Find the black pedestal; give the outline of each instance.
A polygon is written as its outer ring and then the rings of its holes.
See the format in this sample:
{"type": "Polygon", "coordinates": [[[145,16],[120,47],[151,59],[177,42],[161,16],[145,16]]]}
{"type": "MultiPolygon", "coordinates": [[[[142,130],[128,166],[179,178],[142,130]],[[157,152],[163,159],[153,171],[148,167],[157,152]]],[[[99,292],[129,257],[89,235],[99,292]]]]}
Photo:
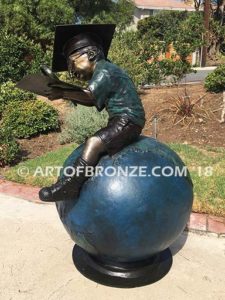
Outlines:
{"type": "Polygon", "coordinates": [[[117,263],[115,264],[111,262],[101,261],[94,257],[90,255],[76,244],[73,249],[73,260],[75,265],[79,272],[83,274],[86,277],[98,283],[109,286],[121,288],[132,288],[147,285],[155,282],[159,280],[165,276],[169,271],[172,265],[172,256],[169,248],[165,250],[146,260],[138,262],[130,263],[117,263]]]}

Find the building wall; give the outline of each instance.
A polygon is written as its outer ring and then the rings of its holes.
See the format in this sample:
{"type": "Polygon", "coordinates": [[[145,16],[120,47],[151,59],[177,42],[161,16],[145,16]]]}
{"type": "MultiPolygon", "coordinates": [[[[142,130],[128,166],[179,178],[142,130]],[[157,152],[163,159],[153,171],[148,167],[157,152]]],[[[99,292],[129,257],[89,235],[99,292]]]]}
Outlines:
{"type": "Polygon", "coordinates": [[[136,7],[134,13],[134,22],[137,26],[138,21],[142,19],[150,16],[156,13],[157,12],[152,9],[141,9],[136,7]]]}
{"type": "MultiPolygon", "coordinates": [[[[136,7],[135,6],[134,15],[134,24],[137,25],[138,21],[149,16],[154,15],[158,13],[163,10],[166,10],[166,8],[158,9],[155,8],[151,9],[144,9],[136,7]]],[[[171,8],[170,10],[180,11],[184,11],[184,9],[171,8]]]]}

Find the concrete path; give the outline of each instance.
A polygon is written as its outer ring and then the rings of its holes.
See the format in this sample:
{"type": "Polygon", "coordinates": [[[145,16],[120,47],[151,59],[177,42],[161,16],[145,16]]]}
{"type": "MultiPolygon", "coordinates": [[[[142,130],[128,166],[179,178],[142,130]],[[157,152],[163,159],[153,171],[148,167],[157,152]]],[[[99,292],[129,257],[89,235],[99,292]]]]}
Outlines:
{"type": "Polygon", "coordinates": [[[71,255],[73,244],[60,221],[54,205],[40,205],[2,194],[0,196],[0,300],[48,300],[90,300],[94,299],[105,300],[129,300],[149,300],[187,300],[206,299],[225,300],[225,239],[212,236],[202,236],[191,233],[182,234],[176,242],[171,246],[174,256],[174,260],[172,268],[168,275],[155,284],[140,288],[130,289],[119,289],[102,286],[87,279],[77,272],[73,264],[71,255]]]}
{"type": "Polygon", "coordinates": [[[200,82],[204,81],[208,74],[212,73],[216,68],[217,67],[207,67],[203,68],[197,67],[199,68],[192,68],[197,72],[195,73],[191,73],[186,75],[180,82],[183,83],[189,83],[200,82]]]}
{"type": "MultiPolygon", "coordinates": [[[[197,67],[192,69],[196,71],[197,72],[194,72],[187,74],[179,81],[178,80],[178,84],[195,84],[200,83],[205,81],[206,77],[216,69],[216,67],[208,67],[200,68],[202,67],[197,67]]],[[[158,86],[156,86],[153,84],[145,84],[143,87],[146,89],[152,88],[156,87],[157,88],[161,86],[169,86],[174,84],[173,77],[168,76],[166,81],[158,86]]]]}

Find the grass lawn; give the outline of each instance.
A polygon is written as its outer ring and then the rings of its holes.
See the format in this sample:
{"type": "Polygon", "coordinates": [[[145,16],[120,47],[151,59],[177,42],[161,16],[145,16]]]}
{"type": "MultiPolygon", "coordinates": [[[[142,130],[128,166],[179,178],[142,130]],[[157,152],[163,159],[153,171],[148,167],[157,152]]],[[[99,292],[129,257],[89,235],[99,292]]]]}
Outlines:
{"type": "Polygon", "coordinates": [[[63,164],[63,163],[68,156],[77,146],[76,144],[71,144],[71,145],[63,147],[55,151],[49,152],[39,157],[22,162],[6,171],[3,175],[8,180],[40,187],[50,185],[56,181],[58,176],[58,170],[63,164]],[[53,170],[47,168],[54,166],[53,170]]]}
{"type": "MultiPolygon", "coordinates": [[[[207,213],[219,216],[225,216],[225,149],[221,148],[214,148],[210,147],[200,148],[188,145],[180,144],[170,144],[170,147],[178,153],[189,169],[194,185],[195,201],[194,199],[193,211],[207,213]]],[[[52,172],[52,176],[44,176],[42,172],[43,170],[45,175],[46,167],[50,166],[54,166],[58,167],[62,166],[63,162],[76,146],[76,144],[71,144],[60,149],[46,154],[37,158],[25,161],[11,168],[3,174],[8,180],[29,184],[36,186],[40,186],[48,185],[56,181],[59,169],[55,168],[52,172]],[[25,176],[18,175],[20,169],[24,175],[29,169],[29,174],[25,176]],[[41,167],[41,171],[37,168],[39,166],[41,167]]],[[[48,170],[48,174],[52,171],[50,170],[48,170]]]]}
{"type": "Polygon", "coordinates": [[[187,145],[179,144],[171,144],[170,147],[178,153],[189,169],[194,186],[194,198],[193,211],[198,212],[207,213],[219,216],[225,216],[225,149],[221,148],[207,147],[201,148],[187,145]]]}

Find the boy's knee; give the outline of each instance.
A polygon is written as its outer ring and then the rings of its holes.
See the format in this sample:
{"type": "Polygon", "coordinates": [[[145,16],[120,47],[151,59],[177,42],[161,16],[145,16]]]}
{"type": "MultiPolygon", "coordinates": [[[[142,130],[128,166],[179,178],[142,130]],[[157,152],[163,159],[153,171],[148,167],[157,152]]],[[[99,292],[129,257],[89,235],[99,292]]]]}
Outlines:
{"type": "Polygon", "coordinates": [[[102,143],[102,142],[100,138],[96,136],[91,136],[93,137],[89,137],[86,141],[86,143],[85,143],[87,147],[92,147],[90,148],[94,147],[92,148],[99,147],[102,143]]]}
{"type": "Polygon", "coordinates": [[[91,136],[93,137],[88,138],[85,143],[85,147],[82,155],[83,159],[87,161],[92,164],[96,164],[99,159],[100,155],[105,152],[105,147],[100,137],[95,136],[91,136]]]}
{"type": "Polygon", "coordinates": [[[105,146],[100,137],[94,136],[88,138],[85,144],[85,148],[89,150],[87,151],[95,151],[97,153],[101,153],[105,151],[105,146]]]}

